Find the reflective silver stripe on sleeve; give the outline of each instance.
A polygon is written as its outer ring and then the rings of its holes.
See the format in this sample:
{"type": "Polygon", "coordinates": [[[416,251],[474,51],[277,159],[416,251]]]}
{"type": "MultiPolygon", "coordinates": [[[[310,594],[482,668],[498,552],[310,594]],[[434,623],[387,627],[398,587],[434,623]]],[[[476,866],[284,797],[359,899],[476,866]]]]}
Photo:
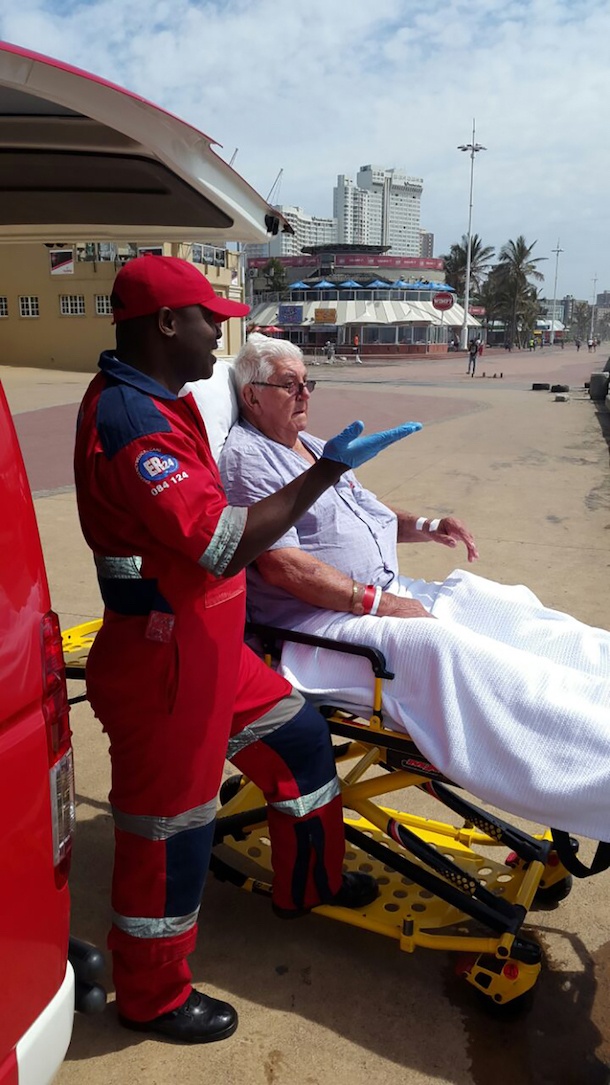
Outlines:
{"type": "Polygon", "coordinates": [[[281,801],[269,804],[272,808],[295,817],[302,817],[326,805],[340,793],[339,779],[335,776],[332,780],[315,791],[303,796],[290,800],[281,801]]]}
{"type": "Polygon", "coordinates": [[[112,917],[114,925],[132,937],[141,938],[163,938],[184,933],[193,927],[198,919],[199,907],[196,910],[186,916],[164,917],[130,917],[122,915],[113,910],[112,917]]]}
{"type": "Polygon", "coordinates": [[[203,555],[199,559],[199,564],[214,575],[220,577],[226,569],[242,537],[245,528],[248,512],[246,507],[228,506],[223,509],[211,540],[203,555]]]}
{"type": "Polygon", "coordinates": [[[94,554],[95,565],[99,576],[106,579],[140,579],[141,575],[142,557],[138,556],[120,557],[110,557],[94,554]]]}
{"type": "Polygon", "coordinates": [[[115,824],[118,829],[152,840],[166,840],[175,835],[186,830],[206,826],[215,820],[217,807],[216,798],[213,800],[172,817],[127,814],[113,807],[112,811],[115,824]]]}
{"type": "Polygon", "coordinates": [[[305,702],[304,698],[297,690],[293,689],[290,694],[283,698],[263,716],[246,727],[238,734],[230,738],[227,750],[227,759],[231,759],[248,746],[256,742],[275,731],[294,718],[305,702]]]}

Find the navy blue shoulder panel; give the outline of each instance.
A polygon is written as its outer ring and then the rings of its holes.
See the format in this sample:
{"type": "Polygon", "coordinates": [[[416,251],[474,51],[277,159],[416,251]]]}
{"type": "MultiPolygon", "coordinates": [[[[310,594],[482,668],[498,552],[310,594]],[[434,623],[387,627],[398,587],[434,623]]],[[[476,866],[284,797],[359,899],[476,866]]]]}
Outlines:
{"type": "Polygon", "coordinates": [[[106,456],[111,459],[132,441],[140,437],[165,432],[172,432],[169,421],[150,397],[128,384],[110,382],[102,392],[98,401],[96,422],[99,436],[106,456]]]}

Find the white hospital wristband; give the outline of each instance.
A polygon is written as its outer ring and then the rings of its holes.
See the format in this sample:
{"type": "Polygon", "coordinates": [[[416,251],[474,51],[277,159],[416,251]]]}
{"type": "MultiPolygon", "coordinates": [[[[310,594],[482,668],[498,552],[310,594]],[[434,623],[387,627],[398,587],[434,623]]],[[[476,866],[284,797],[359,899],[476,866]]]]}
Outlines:
{"type": "Polygon", "coordinates": [[[369,612],[369,616],[373,616],[377,614],[383,592],[381,587],[378,585],[375,589],[375,597],[371,608],[369,612]]]}
{"type": "Polygon", "coordinates": [[[437,531],[440,524],[440,519],[433,519],[429,525],[429,532],[431,533],[437,531]]]}
{"type": "Polygon", "coordinates": [[[417,531],[423,531],[424,526],[428,523],[427,517],[419,517],[416,521],[415,527],[417,531]]]}

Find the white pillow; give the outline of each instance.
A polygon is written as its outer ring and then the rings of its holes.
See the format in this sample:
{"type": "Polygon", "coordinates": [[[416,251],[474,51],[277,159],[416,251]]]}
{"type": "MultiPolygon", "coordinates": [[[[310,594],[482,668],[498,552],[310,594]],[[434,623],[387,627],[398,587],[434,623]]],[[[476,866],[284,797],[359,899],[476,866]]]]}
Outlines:
{"type": "Polygon", "coordinates": [[[239,416],[238,396],[235,383],[232,360],[220,359],[215,362],[212,378],[203,380],[186,383],[178,395],[183,396],[191,392],[194,398],[205,425],[212,454],[217,462],[229,432],[239,416]]]}

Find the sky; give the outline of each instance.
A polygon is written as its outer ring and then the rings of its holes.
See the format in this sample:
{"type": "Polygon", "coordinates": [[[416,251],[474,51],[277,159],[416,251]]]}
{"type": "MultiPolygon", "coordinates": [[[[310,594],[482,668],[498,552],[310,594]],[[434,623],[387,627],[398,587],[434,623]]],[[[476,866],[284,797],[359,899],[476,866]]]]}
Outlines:
{"type": "Polygon", "coordinates": [[[5,0],[0,11],[0,38],[69,62],[123,85],[184,118],[219,142],[227,159],[239,148],[234,167],[266,198],[279,170],[284,168],[279,202],[300,205],[311,214],[332,215],[332,189],[338,172],[354,177],[361,165],[372,163],[399,168],[424,179],[421,225],[435,234],[435,256],[443,253],[467,231],[470,158],[456,147],[470,141],[474,116],[477,141],[486,147],[475,161],[473,230],[498,251],[504,242],[522,233],[544,260],[542,292],[552,298],[557,239],[561,247],[557,292],[591,300],[597,273],[597,292],[610,288],[610,142],[606,117],[610,93],[610,0],[385,0],[380,4],[365,0],[123,0],[5,0]]]}

